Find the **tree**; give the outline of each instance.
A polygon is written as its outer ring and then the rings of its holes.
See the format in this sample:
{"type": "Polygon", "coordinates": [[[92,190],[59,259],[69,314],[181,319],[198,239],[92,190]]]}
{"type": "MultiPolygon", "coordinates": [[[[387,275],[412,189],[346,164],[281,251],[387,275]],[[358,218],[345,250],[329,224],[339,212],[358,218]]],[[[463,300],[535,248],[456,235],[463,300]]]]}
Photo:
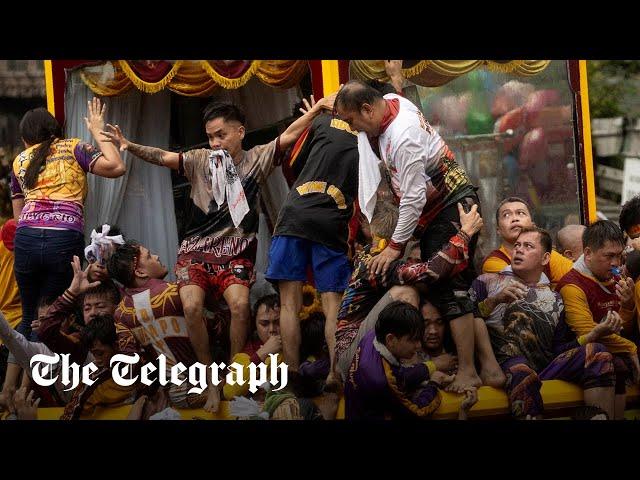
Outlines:
{"type": "Polygon", "coordinates": [[[589,60],[587,65],[590,107],[590,118],[608,118],[620,116],[632,117],[636,115],[637,106],[630,100],[636,91],[635,84],[640,76],[640,61],[632,60],[589,60]]]}

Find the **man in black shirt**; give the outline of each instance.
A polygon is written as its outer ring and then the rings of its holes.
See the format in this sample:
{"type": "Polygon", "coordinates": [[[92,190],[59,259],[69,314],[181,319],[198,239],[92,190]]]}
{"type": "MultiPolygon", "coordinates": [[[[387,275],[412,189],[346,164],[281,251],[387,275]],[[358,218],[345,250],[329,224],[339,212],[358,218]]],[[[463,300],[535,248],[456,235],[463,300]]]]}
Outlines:
{"type": "Polygon", "coordinates": [[[331,366],[327,382],[328,390],[335,389],[339,383],[339,377],[335,372],[335,334],[337,314],[343,292],[347,286],[351,273],[351,268],[348,256],[348,223],[353,214],[353,205],[357,194],[358,174],[358,154],[356,133],[350,130],[346,123],[327,114],[321,114],[313,122],[310,128],[302,134],[291,154],[290,164],[299,163],[304,165],[279,214],[269,254],[269,265],[265,276],[270,281],[279,283],[281,302],[281,332],[285,361],[291,371],[297,371],[299,366],[300,329],[298,317],[302,302],[302,286],[307,277],[307,269],[311,267],[317,290],[321,295],[323,310],[326,318],[325,335],[330,354],[331,366]]]}

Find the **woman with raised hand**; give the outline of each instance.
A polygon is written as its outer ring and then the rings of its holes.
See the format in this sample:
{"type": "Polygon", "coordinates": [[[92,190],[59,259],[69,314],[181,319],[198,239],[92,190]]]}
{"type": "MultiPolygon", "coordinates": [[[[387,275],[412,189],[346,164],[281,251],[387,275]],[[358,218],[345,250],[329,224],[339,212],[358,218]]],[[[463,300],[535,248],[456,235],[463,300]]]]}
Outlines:
{"type": "Polygon", "coordinates": [[[35,333],[31,336],[31,323],[34,317],[38,298],[45,296],[59,296],[69,284],[74,274],[70,266],[74,255],[82,256],[84,249],[84,203],[88,187],[86,177],[88,173],[109,178],[121,177],[127,170],[118,150],[114,145],[105,140],[100,131],[104,129],[104,116],[106,108],[97,97],[88,102],[88,111],[85,122],[99,148],[75,138],[64,138],[62,128],[55,118],[44,108],[31,109],[22,117],[19,129],[25,148],[14,160],[11,175],[11,187],[14,216],[18,223],[15,241],[15,272],[23,307],[22,321],[18,330],[32,340],[37,340],[35,333]]]}

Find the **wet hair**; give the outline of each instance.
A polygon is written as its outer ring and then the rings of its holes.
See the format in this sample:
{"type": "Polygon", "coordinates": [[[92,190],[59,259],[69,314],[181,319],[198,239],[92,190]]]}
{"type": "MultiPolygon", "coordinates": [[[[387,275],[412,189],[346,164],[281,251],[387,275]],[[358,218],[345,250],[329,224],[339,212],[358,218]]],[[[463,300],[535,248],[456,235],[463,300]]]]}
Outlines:
{"type": "Polygon", "coordinates": [[[635,282],[640,275],[640,252],[634,250],[628,254],[626,258],[625,265],[627,273],[635,282]]]}
{"type": "Polygon", "coordinates": [[[36,308],[39,309],[51,306],[55,301],[57,297],[48,295],[44,295],[40,297],[39,297],[36,308]]]}
{"type": "Polygon", "coordinates": [[[107,261],[107,270],[111,278],[121,283],[126,287],[130,287],[134,284],[135,276],[135,265],[140,253],[140,244],[134,240],[128,240],[123,244],[117,246],[107,261]]]}
{"type": "Polygon", "coordinates": [[[497,223],[499,220],[499,214],[501,207],[507,203],[512,203],[516,202],[524,204],[531,217],[533,214],[531,207],[528,202],[521,198],[516,196],[510,196],[501,201],[498,206],[496,210],[495,217],[497,223]]]}
{"type": "Polygon", "coordinates": [[[539,227],[535,226],[530,227],[522,228],[521,232],[519,233],[518,238],[525,233],[537,232],[539,235],[539,239],[545,253],[551,253],[553,247],[552,243],[552,239],[549,233],[545,230],[539,227]]]}
{"type": "Polygon", "coordinates": [[[585,249],[588,247],[593,251],[603,248],[607,241],[624,246],[625,242],[624,235],[619,226],[612,221],[608,220],[599,220],[588,226],[585,230],[582,237],[583,245],[585,249]]]}
{"type": "Polygon", "coordinates": [[[53,115],[44,108],[38,108],[27,111],[21,119],[19,126],[20,135],[25,142],[30,145],[35,145],[39,144],[34,150],[24,176],[24,185],[29,189],[35,187],[38,178],[41,171],[44,170],[46,159],[55,140],[63,137],[63,132],[61,127],[53,115]]]}
{"type": "Polygon", "coordinates": [[[636,195],[625,203],[622,207],[619,218],[619,222],[620,226],[623,231],[628,232],[630,228],[636,225],[640,224],[640,195],[636,195]]]}
{"type": "Polygon", "coordinates": [[[217,118],[222,118],[225,122],[232,121],[236,121],[244,126],[246,118],[242,110],[237,106],[231,103],[215,101],[208,104],[203,111],[203,125],[217,118]]]}
{"type": "Polygon", "coordinates": [[[316,357],[322,356],[325,350],[326,343],[324,331],[326,320],[324,314],[317,312],[308,317],[307,319],[300,322],[301,339],[300,350],[300,358],[302,362],[307,358],[312,355],[316,357]]]}
{"type": "Polygon", "coordinates": [[[387,335],[392,334],[397,337],[402,337],[407,335],[411,338],[421,340],[423,336],[424,328],[424,321],[420,312],[417,308],[410,304],[399,300],[396,300],[387,305],[380,313],[376,322],[375,329],[376,338],[380,343],[385,344],[387,335]]]}
{"type": "Polygon", "coordinates": [[[375,88],[360,80],[350,80],[341,88],[336,97],[335,102],[335,106],[341,106],[350,111],[359,111],[364,104],[369,104],[371,105],[378,100],[383,99],[383,93],[375,88]]]}
{"type": "Polygon", "coordinates": [[[397,224],[399,213],[398,207],[391,202],[387,201],[377,200],[372,219],[370,223],[370,231],[372,236],[386,239],[390,239],[392,236],[397,224]]]}
{"type": "Polygon", "coordinates": [[[113,316],[104,314],[95,317],[83,328],[81,335],[81,341],[87,348],[91,348],[94,342],[98,341],[105,345],[113,345],[117,344],[117,337],[115,324],[113,316]]]}
{"type": "Polygon", "coordinates": [[[273,310],[280,307],[280,298],[278,294],[268,294],[261,297],[254,303],[253,310],[253,316],[256,316],[261,305],[265,305],[267,310],[273,310]]]}
{"type": "Polygon", "coordinates": [[[88,296],[98,296],[103,297],[113,303],[114,306],[118,304],[120,300],[120,293],[118,289],[114,283],[110,279],[104,280],[99,284],[95,287],[88,289],[84,294],[82,298],[82,304],[88,296]]]}

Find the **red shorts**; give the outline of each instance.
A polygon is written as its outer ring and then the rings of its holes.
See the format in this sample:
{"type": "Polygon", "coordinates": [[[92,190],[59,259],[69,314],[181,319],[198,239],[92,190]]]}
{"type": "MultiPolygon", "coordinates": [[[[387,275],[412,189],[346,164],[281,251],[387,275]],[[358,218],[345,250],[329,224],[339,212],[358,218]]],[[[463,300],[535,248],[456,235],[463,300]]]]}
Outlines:
{"type": "Polygon", "coordinates": [[[188,285],[196,285],[202,288],[206,293],[206,295],[216,301],[222,298],[224,291],[230,286],[236,284],[243,285],[250,289],[255,280],[254,264],[251,260],[244,258],[237,258],[232,260],[226,264],[216,264],[208,263],[184,256],[179,256],[176,264],[175,271],[179,288],[188,285]]]}

